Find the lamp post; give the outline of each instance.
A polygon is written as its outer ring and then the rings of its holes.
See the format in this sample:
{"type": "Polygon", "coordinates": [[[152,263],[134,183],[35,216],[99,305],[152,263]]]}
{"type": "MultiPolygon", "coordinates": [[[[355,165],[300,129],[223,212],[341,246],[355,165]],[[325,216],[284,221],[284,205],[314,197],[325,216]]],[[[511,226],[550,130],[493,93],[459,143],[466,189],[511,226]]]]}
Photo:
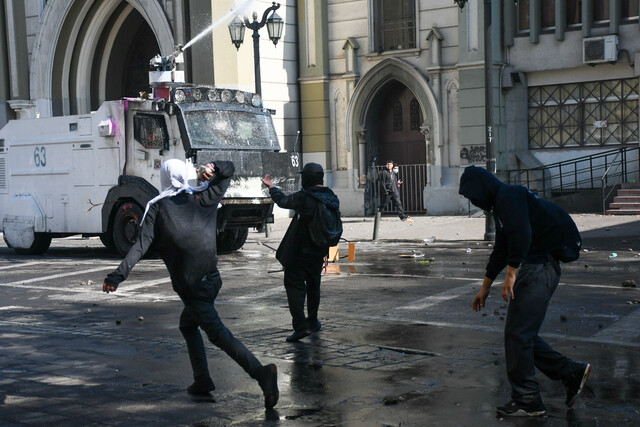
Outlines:
{"type": "MultiPolygon", "coordinates": [[[[491,0],[484,0],[484,69],[485,91],[484,95],[485,99],[485,137],[486,153],[487,157],[486,162],[486,167],[488,171],[494,174],[497,172],[496,157],[493,137],[494,133],[493,111],[494,107],[493,96],[493,81],[492,77],[493,65],[493,53],[491,31],[492,33],[491,4],[491,0]]],[[[492,216],[487,213],[486,215],[484,240],[495,240],[495,224],[492,216]]],[[[453,0],[457,4],[462,11],[468,0],[453,0]]],[[[518,0],[513,0],[516,5],[518,0]]]]}
{"type": "Polygon", "coordinates": [[[261,96],[261,75],[260,71],[259,34],[258,30],[266,25],[270,40],[276,45],[281,37],[284,23],[283,19],[275,12],[280,7],[280,3],[272,2],[272,6],[266,9],[263,13],[261,21],[257,21],[258,15],[254,10],[252,15],[253,21],[251,22],[246,18],[242,21],[237,15],[228,26],[232,42],[238,50],[244,39],[245,27],[253,30],[252,36],[253,40],[254,58],[255,92],[261,96]],[[267,16],[271,13],[271,16],[267,16]]]}

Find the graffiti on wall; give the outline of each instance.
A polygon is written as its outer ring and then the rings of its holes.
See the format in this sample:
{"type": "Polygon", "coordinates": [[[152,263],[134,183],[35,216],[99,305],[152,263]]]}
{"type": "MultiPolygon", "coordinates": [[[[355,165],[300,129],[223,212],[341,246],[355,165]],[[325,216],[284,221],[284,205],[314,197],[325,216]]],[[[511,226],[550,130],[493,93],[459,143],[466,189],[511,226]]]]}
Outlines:
{"type": "Polygon", "coordinates": [[[465,160],[469,163],[479,163],[486,162],[486,146],[482,145],[478,145],[472,146],[463,147],[460,152],[460,157],[463,161],[465,160]]]}

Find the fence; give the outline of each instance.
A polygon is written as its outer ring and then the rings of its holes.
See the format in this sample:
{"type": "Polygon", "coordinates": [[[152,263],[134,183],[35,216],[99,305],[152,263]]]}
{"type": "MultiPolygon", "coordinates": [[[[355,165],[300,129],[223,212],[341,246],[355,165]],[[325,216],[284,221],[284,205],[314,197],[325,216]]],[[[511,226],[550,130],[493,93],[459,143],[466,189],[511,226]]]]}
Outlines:
{"type": "MultiPolygon", "coordinates": [[[[424,214],[426,211],[424,207],[424,189],[427,184],[427,164],[413,164],[411,165],[399,165],[398,179],[404,182],[399,188],[400,194],[400,200],[405,212],[411,214],[424,214]]],[[[371,201],[375,201],[375,206],[379,206],[381,202],[383,194],[381,193],[380,174],[385,167],[383,166],[374,166],[370,175],[372,181],[368,187],[370,192],[369,196],[371,201]]],[[[381,211],[384,213],[395,213],[395,209],[391,202],[381,211]]]]}

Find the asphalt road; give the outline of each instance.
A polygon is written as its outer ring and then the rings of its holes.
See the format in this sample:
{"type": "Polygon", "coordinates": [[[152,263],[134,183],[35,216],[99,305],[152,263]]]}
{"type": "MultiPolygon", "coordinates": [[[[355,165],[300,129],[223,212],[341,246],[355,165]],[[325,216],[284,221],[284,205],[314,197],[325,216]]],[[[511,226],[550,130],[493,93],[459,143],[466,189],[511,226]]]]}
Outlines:
{"type": "Polygon", "coordinates": [[[564,407],[563,385],[538,375],[548,416],[534,420],[502,420],[495,417],[495,406],[508,401],[509,389],[504,366],[502,331],[507,308],[496,287],[483,313],[472,312],[471,302],[479,286],[491,248],[483,241],[437,241],[426,246],[419,241],[358,241],[355,263],[343,259],[330,266],[323,280],[320,315],[323,330],[298,344],[284,342],[291,328],[280,269],[269,246],[277,246],[277,240],[251,232],[247,245],[235,254],[221,256],[219,265],[224,284],[216,305],[225,324],[264,363],[275,363],[279,370],[280,401],[274,411],[264,412],[261,390],[233,361],[209,343],[207,347],[211,372],[217,388],[210,399],[193,399],[184,390],[192,382],[188,358],[177,324],[182,304],[173,292],[161,260],[144,259],[114,294],[101,293],[102,279],[120,262],[94,238],[55,239],[47,255],[37,257],[19,256],[0,244],[0,425],[347,425],[639,425],[640,417],[640,288],[622,287],[622,281],[639,278],[640,258],[625,236],[584,235],[586,251],[577,262],[564,266],[561,283],[552,302],[541,334],[559,351],[594,366],[587,389],[571,411],[564,407]]]}

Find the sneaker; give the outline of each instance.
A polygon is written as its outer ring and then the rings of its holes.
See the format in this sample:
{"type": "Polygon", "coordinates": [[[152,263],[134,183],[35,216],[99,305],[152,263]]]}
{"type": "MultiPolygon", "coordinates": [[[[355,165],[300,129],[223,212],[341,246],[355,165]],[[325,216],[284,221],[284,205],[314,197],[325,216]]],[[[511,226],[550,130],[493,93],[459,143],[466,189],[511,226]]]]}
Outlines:
{"type": "Polygon", "coordinates": [[[311,322],[308,323],[311,325],[310,329],[311,333],[314,333],[319,331],[320,330],[322,325],[320,321],[316,319],[315,323],[311,322]]]}
{"type": "Polygon", "coordinates": [[[575,367],[571,375],[563,381],[566,389],[566,398],[565,403],[568,407],[572,407],[582,390],[591,371],[591,365],[587,363],[576,363],[575,367]]]}
{"type": "Polygon", "coordinates": [[[215,386],[211,378],[206,378],[208,379],[197,380],[187,388],[187,392],[192,395],[209,395],[211,391],[215,391],[215,386]]]}
{"type": "Polygon", "coordinates": [[[307,337],[311,334],[311,330],[309,329],[301,329],[303,330],[293,331],[295,332],[286,338],[286,342],[296,342],[303,338],[307,337]]]}
{"type": "Polygon", "coordinates": [[[539,397],[538,400],[528,403],[512,401],[503,406],[499,406],[496,410],[498,416],[509,417],[529,417],[542,416],[546,414],[546,409],[539,397]]]}
{"type": "Polygon", "coordinates": [[[267,410],[274,408],[278,401],[279,397],[279,392],[277,384],[277,367],[273,364],[268,364],[270,365],[263,366],[260,371],[257,379],[264,395],[264,405],[267,410]]]}
{"type": "Polygon", "coordinates": [[[412,224],[414,223],[414,220],[410,217],[408,217],[405,219],[407,223],[412,224]]]}

